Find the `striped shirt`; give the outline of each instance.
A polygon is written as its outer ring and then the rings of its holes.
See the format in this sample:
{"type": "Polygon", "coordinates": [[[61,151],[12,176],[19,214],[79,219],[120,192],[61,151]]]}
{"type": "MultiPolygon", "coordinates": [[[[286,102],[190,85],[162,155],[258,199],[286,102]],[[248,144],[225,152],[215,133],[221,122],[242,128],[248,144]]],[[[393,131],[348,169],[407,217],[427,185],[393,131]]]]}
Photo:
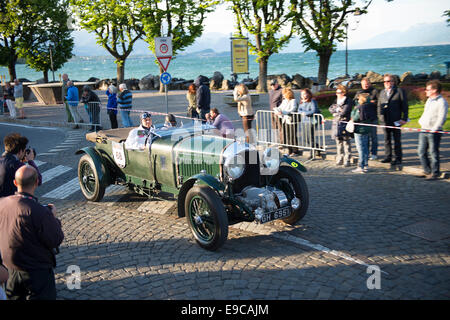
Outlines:
{"type": "Polygon", "coordinates": [[[120,109],[130,109],[132,106],[132,95],[131,91],[127,90],[122,91],[117,97],[117,102],[120,109]]]}

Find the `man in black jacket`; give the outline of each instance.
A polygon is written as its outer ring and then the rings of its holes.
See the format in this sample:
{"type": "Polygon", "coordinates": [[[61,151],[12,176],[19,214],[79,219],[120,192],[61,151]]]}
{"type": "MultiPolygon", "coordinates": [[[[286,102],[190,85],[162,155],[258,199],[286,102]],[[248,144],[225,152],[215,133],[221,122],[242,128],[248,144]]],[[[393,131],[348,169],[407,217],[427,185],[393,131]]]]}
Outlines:
{"type": "Polygon", "coordinates": [[[0,252],[4,263],[10,273],[6,288],[6,293],[9,300],[56,300],[56,293],[55,278],[53,268],[57,265],[54,251],[62,243],[64,236],[60,222],[55,216],[56,211],[54,206],[50,204],[46,206],[39,204],[38,199],[34,196],[34,192],[38,185],[38,176],[36,170],[30,166],[22,166],[17,170],[14,182],[19,191],[14,195],[0,199],[0,252]]]}
{"type": "Polygon", "coordinates": [[[198,76],[194,82],[197,88],[196,95],[197,105],[200,110],[200,118],[204,121],[202,122],[206,122],[206,115],[209,114],[210,110],[210,104],[211,100],[210,91],[209,87],[206,84],[208,80],[207,78],[203,76],[198,76]]]}
{"type": "Polygon", "coordinates": [[[87,85],[83,87],[82,93],[81,102],[85,104],[85,108],[87,108],[87,111],[91,120],[91,127],[90,131],[97,131],[102,129],[100,122],[100,100],[96,93],[87,85]]]}
{"type": "Polygon", "coordinates": [[[380,162],[390,163],[394,165],[398,165],[402,163],[401,131],[400,126],[404,125],[408,120],[408,104],[406,92],[402,89],[397,87],[393,76],[389,74],[384,74],[384,89],[380,92],[378,102],[378,107],[382,116],[385,125],[387,126],[398,127],[398,129],[394,128],[384,128],[385,136],[385,159],[380,162]],[[392,140],[391,142],[392,135],[394,139],[395,149],[395,160],[392,162],[392,140]]]}

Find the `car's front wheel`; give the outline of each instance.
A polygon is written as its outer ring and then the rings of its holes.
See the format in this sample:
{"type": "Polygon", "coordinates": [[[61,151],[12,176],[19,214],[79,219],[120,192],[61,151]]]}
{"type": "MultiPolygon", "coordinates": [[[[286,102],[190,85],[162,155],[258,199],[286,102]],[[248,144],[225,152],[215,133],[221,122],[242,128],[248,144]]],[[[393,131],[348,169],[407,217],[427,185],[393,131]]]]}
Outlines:
{"type": "Polygon", "coordinates": [[[100,182],[98,174],[93,160],[89,155],[85,154],[81,158],[78,165],[78,175],[80,187],[82,192],[84,196],[87,200],[96,202],[101,200],[103,198],[105,191],[105,187],[100,182]]]}
{"type": "Polygon", "coordinates": [[[224,206],[219,196],[210,188],[206,186],[195,186],[187,192],[185,203],[185,210],[187,220],[196,241],[202,248],[209,250],[214,251],[221,247],[227,239],[228,233],[228,221],[224,206]]]}
{"type": "Polygon", "coordinates": [[[293,225],[304,217],[307,211],[309,204],[309,194],[306,182],[301,174],[298,170],[293,168],[289,166],[280,166],[279,171],[272,179],[272,183],[282,190],[287,194],[290,201],[294,196],[300,200],[299,207],[293,211],[291,215],[284,219],[282,219],[285,223],[293,225]]]}

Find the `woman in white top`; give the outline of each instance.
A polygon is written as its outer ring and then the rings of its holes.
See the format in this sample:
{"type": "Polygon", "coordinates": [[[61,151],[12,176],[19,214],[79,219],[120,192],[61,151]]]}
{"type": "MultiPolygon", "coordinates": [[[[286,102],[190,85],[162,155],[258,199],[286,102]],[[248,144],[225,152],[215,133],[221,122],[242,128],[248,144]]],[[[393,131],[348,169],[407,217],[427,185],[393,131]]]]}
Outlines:
{"type": "MultiPolygon", "coordinates": [[[[301,98],[298,109],[298,113],[302,115],[301,121],[302,123],[301,130],[303,130],[303,140],[306,144],[306,146],[313,148],[318,146],[315,142],[315,128],[318,122],[317,123],[318,118],[313,115],[321,113],[316,100],[312,99],[313,96],[311,91],[309,88],[301,89],[301,98]]],[[[313,155],[313,149],[311,149],[311,159],[313,155]]],[[[320,156],[320,151],[316,153],[320,156]]]]}
{"type": "Polygon", "coordinates": [[[253,113],[251,97],[249,93],[248,87],[244,84],[239,84],[235,89],[233,93],[234,99],[237,103],[238,112],[242,119],[243,128],[245,132],[246,138],[246,142],[249,142],[253,139],[250,139],[251,123],[254,118],[254,113],[253,113]]]}
{"type": "Polygon", "coordinates": [[[273,109],[274,113],[279,117],[279,128],[282,130],[279,130],[281,144],[285,144],[289,145],[288,147],[290,155],[295,155],[294,151],[299,150],[296,148],[290,146],[297,146],[297,119],[296,115],[291,115],[297,111],[298,106],[293,91],[289,88],[283,88],[282,92],[283,98],[282,103],[277,107],[273,109]]]}

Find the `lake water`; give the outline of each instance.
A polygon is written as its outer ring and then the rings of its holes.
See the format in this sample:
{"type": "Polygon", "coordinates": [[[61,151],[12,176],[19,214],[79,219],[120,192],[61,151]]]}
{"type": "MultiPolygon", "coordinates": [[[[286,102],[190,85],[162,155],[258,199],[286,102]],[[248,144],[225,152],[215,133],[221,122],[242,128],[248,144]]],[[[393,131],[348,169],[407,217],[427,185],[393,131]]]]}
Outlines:
{"type": "MultiPolygon", "coordinates": [[[[450,60],[450,45],[407,47],[378,49],[348,50],[348,66],[349,74],[364,73],[371,70],[381,74],[386,73],[391,73],[400,75],[409,70],[414,74],[423,72],[428,74],[434,71],[440,71],[442,75],[447,73],[445,62],[450,60]]],[[[215,71],[220,71],[226,79],[230,79],[231,67],[231,60],[229,52],[219,54],[187,54],[181,55],[171,61],[168,70],[173,78],[194,79],[200,74],[211,77],[215,71]]],[[[59,74],[68,73],[71,79],[85,81],[91,77],[103,79],[116,77],[116,66],[112,57],[108,56],[93,56],[89,57],[74,57],[59,70],[55,71],[55,78],[59,81],[59,74]]],[[[317,77],[318,67],[318,58],[314,52],[300,53],[291,53],[275,54],[270,57],[268,68],[268,74],[278,74],[285,73],[290,76],[298,73],[305,77],[317,77]]],[[[159,70],[152,55],[147,56],[131,56],[126,60],[125,79],[134,78],[140,79],[149,74],[159,74],[159,70]]],[[[330,64],[328,77],[332,79],[345,74],[345,51],[337,51],[332,56],[330,64]]],[[[33,81],[42,78],[42,73],[34,71],[25,65],[17,65],[16,69],[18,78],[26,78],[33,81]]],[[[255,79],[258,75],[258,65],[255,61],[255,56],[250,56],[250,77],[255,79]]],[[[6,67],[0,67],[0,75],[9,75],[6,67]]],[[[49,80],[52,80],[52,73],[49,71],[49,80]]],[[[240,74],[239,79],[247,76],[240,74]]]]}

